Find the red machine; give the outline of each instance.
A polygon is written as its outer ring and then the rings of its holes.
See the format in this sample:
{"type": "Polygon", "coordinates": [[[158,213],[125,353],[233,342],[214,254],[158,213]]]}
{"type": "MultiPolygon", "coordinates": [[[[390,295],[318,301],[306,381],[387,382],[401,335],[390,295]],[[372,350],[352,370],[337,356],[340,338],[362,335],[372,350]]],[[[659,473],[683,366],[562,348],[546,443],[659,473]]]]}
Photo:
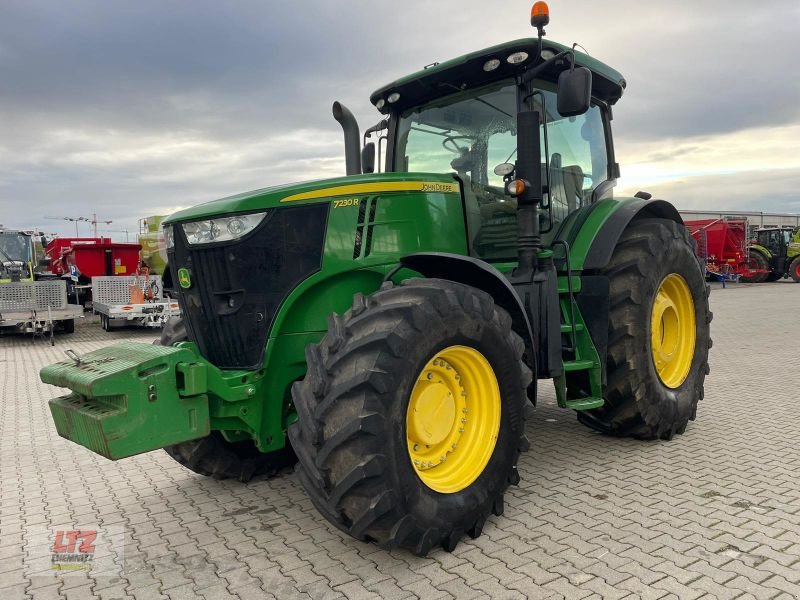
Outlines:
{"type": "Polygon", "coordinates": [[[749,259],[747,233],[748,229],[747,220],[739,218],[723,218],[685,221],[685,225],[697,242],[697,252],[698,256],[705,266],[707,274],[720,279],[737,280],[741,277],[750,278],[759,273],[757,265],[751,264],[749,259]]]}
{"type": "Polygon", "coordinates": [[[117,243],[108,238],[58,238],[51,241],[45,249],[45,253],[51,260],[50,271],[60,276],[70,268],[62,258],[72,251],[72,259],[82,275],[89,278],[97,276],[130,275],[136,275],[141,246],[137,243],[117,243]]]}

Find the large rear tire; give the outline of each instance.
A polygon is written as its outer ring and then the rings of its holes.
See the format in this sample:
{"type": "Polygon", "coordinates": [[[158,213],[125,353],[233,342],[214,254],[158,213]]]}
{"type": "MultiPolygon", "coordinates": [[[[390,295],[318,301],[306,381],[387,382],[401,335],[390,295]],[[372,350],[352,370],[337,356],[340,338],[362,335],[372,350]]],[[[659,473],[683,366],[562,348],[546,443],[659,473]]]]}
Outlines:
{"type": "MultiPolygon", "coordinates": [[[[289,443],[283,449],[268,453],[261,453],[251,440],[232,442],[225,439],[219,431],[212,431],[209,436],[165,447],[165,452],[172,458],[188,469],[196,473],[218,479],[237,479],[243,483],[258,475],[269,476],[294,465],[297,459],[289,443]]],[[[167,346],[189,339],[183,318],[170,318],[162,329],[161,338],[153,343],[167,346]]]]}
{"type": "Polygon", "coordinates": [[[769,261],[760,251],[752,249],[749,251],[748,262],[748,268],[756,273],[748,276],[741,276],[740,281],[748,283],[760,283],[767,280],[771,273],[769,269],[769,261]]]}
{"type": "Polygon", "coordinates": [[[609,344],[607,359],[607,383],[604,394],[605,406],[594,410],[578,412],[578,420],[589,427],[608,434],[646,439],[669,439],[684,432],[689,421],[695,419],[698,401],[703,398],[705,376],[709,373],[708,354],[711,344],[709,325],[712,317],[708,304],[709,290],[695,256],[693,240],[684,228],[669,219],[635,220],[622,235],[604,272],[610,284],[609,344]]]}
{"type": "Polygon", "coordinates": [[[438,545],[452,551],[464,533],[477,538],[490,514],[501,515],[505,489],[520,480],[515,466],[521,452],[528,448],[524,432],[524,404],[532,373],[522,361],[524,343],[511,329],[511,317],[484,292],[462,284],[436,279],[413,279],[396,288],[389,283],[367,298],[357,293],[352,308],[343,315],[331,315],[328,333],[319,344],[306,348],[308,369],[305,379],[293,386],[293,399],[300,419],[288,431],[299,458],[297,472],[314,505],[332,524],[361,541],[374,541],[385,548],[402,547],[422,556],[438,545]]]}

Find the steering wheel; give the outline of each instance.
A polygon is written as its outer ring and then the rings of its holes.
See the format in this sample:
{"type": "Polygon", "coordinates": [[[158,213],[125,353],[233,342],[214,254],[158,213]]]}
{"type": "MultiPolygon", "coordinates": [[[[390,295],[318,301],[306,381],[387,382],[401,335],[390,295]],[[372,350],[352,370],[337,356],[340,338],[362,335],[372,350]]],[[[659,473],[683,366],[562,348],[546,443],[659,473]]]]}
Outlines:
{"type": "Polygon", "coordinates": [[[453,135],[445,138],[442,143],[443,148],[456,154],[462,154],[465,150],[469,150],[469,146],[462,146],[457,143],[458,140],[467,140],[470,142],[474,142],[474,137],[463,135],[453,135]]]}

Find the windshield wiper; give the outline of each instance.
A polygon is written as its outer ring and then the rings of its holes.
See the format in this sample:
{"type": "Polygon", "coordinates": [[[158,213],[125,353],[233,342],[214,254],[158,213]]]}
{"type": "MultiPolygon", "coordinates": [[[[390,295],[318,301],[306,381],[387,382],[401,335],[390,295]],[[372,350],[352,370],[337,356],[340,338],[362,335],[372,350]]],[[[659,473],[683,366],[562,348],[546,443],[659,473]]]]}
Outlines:
{"type": "Polygon", "coordinates": [[[4,257],[5,256],[8,261],[13,262],[25,262],[23,261],[19,261],[12,258],[5,252],[1,246],[0,245],[0,253],[2,253],[4,257]]]}

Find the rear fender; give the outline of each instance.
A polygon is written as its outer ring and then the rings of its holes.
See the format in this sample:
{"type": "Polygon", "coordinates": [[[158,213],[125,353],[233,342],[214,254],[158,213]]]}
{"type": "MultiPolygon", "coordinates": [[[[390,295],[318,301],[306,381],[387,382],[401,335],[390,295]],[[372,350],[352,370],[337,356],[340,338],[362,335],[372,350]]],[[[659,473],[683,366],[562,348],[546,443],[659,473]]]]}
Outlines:
{"type": "Polygon", "coordinates": [[[574,271],[595,271],[601,269],[607,265],[622,234],[632,220],[646,218],[661,218],[671,220],[682,225],[683,221],[680,215],[673,205],[663,200],[646,200],[639,198],[609,198],[595,203],[588,207],[572,214],[562,227],[556,239],[568,242],[570,246],[571,266],[574,271]]]}

